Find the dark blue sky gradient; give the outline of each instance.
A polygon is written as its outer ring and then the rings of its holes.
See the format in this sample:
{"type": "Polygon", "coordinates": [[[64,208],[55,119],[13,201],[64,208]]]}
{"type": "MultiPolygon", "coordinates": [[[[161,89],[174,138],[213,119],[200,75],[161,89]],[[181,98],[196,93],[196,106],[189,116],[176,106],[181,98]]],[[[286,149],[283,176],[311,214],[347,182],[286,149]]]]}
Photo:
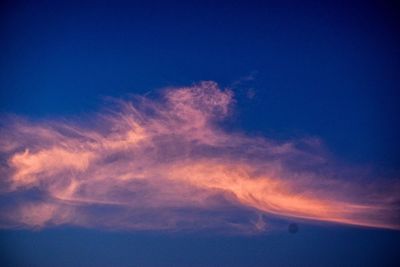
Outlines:
{"type": "Polygon", "coordinates": [[[1,231],[3,255],[5,266],[101,266],[175,266],[179,267],[216,266],[324,266],[328,267],[345,266],[396,266],[399,261],[398,249],[400,236],[399,232],[344,228],[333,228],[302,226],[299,233],[293,235],[286,232],[268,234],[264,236],[244,237],[203,235],[139,233],[129,233],[119,232],[113,233],[94,230],[70,229],[51,229],[38,232],[24,231],[1,231]]]}
{"type": "MultiPolygon", "coordinates": [[[[0,19],[0,113],[26,116],[32,119],[79,116],[103,107],[104,96],[125,97],[130,94],[143,94],[168,86],[188,85],[203,80],[214,80],[224,87],[233,87],[237,101],[235,113],[229,122],[231,128],[280,140],[315,136],[321,138],[336,160],[351,165],[370,168],[382,176],[399,177],[400,125],[399,85],[400,81],[400,62],[399,5],[387,1],[365,2],[361,5],[333,2],[329,4],[301,4],[292,2],[236,1],[229,3],[210,1],[155,2],[143,3],[111,1],[96,1],[83,3],[76,1],[2,1],[0,19]],[[247,97],[249,90],[255,94],[252,98],[247,97]]],[[[300,266],[392,266],[400,261],[393,248],[400,246],[399,232],[346,228],[301,226],[298,235],[284,233],[255,237],[204,237],[199,234],[181,235],[113,233],[79,229],[55,229],[36,232],[16,231],[0,231],[0,246],[5,261],[11,266],[27,266],[30,260],[37,266],[300,266]]]]}

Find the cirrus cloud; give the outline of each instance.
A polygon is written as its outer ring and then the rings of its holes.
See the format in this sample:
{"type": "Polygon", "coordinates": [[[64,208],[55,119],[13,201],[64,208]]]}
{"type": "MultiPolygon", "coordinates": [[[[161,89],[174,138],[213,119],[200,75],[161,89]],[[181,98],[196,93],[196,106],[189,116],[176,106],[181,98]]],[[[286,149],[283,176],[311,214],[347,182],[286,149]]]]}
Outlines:
{"type": "Polygon", "coordinates": [[[154,100],[139,96],[133,101],[114,101],[118,107],[111,111],[95,114],[90,125],[71,121],[43,121],[34,123],[18,118],[9,119],[1,128],[0,137],[1,168],[0,199],[0,226],[36,228],[59,225],[136,230],[186,230],[219,229],[247,233],[261,232],[269,228],[268,218],[295,218],[318,222],[327,222],[363,226],[399,229],[396,206],[398,185],[364,184],[360,189],[360,180],[337,178],[317,170],[329,160],[319,151],[319,141],[315,139],[283,142],[276,142],[263,137],[230,132],[220,126],[220,121],[229,116],[233,107],[233,93],[229,89],[221,90],[215,82],[202,82],[193,86],[164,89],[162,99],[154,100]]]}

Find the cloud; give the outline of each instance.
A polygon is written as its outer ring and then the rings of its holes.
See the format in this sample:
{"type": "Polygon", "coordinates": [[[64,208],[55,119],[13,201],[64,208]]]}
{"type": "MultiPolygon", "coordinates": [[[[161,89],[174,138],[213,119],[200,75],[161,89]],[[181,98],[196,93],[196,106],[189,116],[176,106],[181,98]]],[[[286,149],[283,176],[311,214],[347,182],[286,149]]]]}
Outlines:
{"type": "Polygon", "coordinates": [[[38,228],[61,225],[131,230],[192,230],[215,229],[245,233],[261,232],[268,229],[273,218],[294,218],[307,220],[311,222],[323,222],[395,229],[399,229],[396,210],[398,184],[371,183],[358,179],[335,178],[331,173],[342,173],[336,169],[325,172],[323,167],[329,160],[321,151],[319,139],[308,139],[281,143],[262,137],[229,132],[219,125],[231,113],[234,106],[233,92],[227,89],[222,91],[215,82],[203,82],[189,87],[169,88],[164,90],[161,98],[154,100],[138,96],[131,101],[114,100],[114,109],[94,115],[85,123],[64,120],[32,122],[15,117],[2,124],[0,135],[1,172],[0,191],[0,227],[13,227],[38,228]]]}

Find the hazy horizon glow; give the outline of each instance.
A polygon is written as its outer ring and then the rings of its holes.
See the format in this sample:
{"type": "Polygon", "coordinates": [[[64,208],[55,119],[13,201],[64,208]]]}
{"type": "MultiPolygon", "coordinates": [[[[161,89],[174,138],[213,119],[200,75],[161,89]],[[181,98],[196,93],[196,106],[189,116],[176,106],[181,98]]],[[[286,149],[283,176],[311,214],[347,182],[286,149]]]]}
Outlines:
{"type": "MultiPolygon", "coordinates": [[[[219,229],[247,233],[262,232],[269,229],[268,216],[282,218],[298,218],[318,222],[328,222],[360,226],[398,229],[396,205],[398,201],[398,184],[370,183],[357,178],[347,182],[345,178],[334,178],[317,170],[329,161],[320,150],[319,140],[315,138],[277,142],[264,137],[228,132],[218,123],[230,115],[234,106],[233,92],[228,89],[222,91],[215,82],[202,82],[189,87],[166,88],[161,99],[156,100],[137,96],[134,101],[114,101],[117,106],[111,111],[99,113],[90,118],[90,124],[74,121],[55,121],[45,120],[35,123],[15,117],[3,125],[0,134],[0,152],[4,160],[1,167],[1,204],[0,227],[15,227],[38,228],[59,225],[135,230],[184,230],[219,229]]],[[[331,171],[340,174],[341,170],[331,171]]]]}

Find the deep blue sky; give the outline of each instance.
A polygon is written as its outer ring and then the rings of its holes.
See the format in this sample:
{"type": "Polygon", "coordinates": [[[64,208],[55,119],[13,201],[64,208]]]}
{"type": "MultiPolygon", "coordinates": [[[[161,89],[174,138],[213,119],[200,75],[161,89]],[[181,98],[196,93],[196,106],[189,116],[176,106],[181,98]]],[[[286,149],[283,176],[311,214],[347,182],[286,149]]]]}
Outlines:
{"type": "MultiPolygon", "coordinates": [[[[5,114],[16,114],[32,118],[76,116],[97,110],[102,105],[104,96],[123,97],[132,93],[142,94],[165,86],[188,85],[201,80],[214,80],[224,87],[234,87],[237,99],[236,112],[232,120],[233,127],[251,133],[261,134],[274,139],[289,139],[310,136],[316,136],[322,139],[337,161],[376,169],[382,176],[399,174],[400,128],[399,106],[400,62],[399,6],[386,0],[353,5],[335,2],[329,4],[263,3],[248,1],[230,1],[233,3],[215,3],[211,1],[153,2],[146,4],[95,1],[91,3],[52,1],[2,1],[0,20],[0,113],[5,114]],[[251,99],[245,96],[250,88],[254,95],[251,99]],[[250,75],[253,79],[245,82],[250,75]]],[[[204,237],[195,235],[174,237],[161,235],[114,233],[67,229],[38,232],[2,231],[0,237],[2,254],[11,266],[25,266],[31,260],[38,266],[53,266],[59,259],[67,266],[86,266],[94,259],[97,267],[103,260],[105,265],[134,266],[201,266],[214,264],[218,266],[258,266],[262,265],[313,266],[365,266],[387,266],[378,262],[400,262],[393,249],[400,245],[398,232],[344,228],[323,228],[307,226],[295,235],[284,234],[251,238],[204,237]]]]}

